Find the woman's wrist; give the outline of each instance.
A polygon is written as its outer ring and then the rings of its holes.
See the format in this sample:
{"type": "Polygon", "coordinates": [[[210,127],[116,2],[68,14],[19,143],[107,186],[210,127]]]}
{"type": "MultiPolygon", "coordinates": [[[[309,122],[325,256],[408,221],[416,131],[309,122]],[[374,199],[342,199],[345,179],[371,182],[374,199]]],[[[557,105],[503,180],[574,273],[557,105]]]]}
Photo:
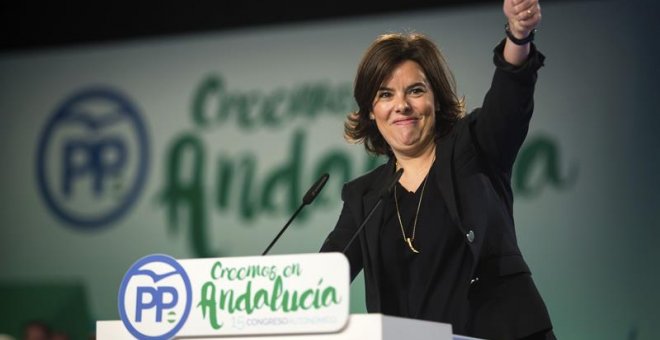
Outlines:
{"type": "Polygon", "coordinates": [[[515,25],[512,25],[510,21],[505,24],[505,32],[507,37],[514,43],[518,45],[524,45],[532,41],[533,41],[535,33],[535,29],[516,29],[515,25]]]}
{"type": "Polygon", "coordinates": [[[522,36],[523,33],[519,31],[521,38],[517,38],[511,30],[510,24],[508,22],[505,26],[507,38],[507,42],[504,47],[503,54],[504,60],[508,63],[515,66],[519,66],[523,64],[529,55],[531,43],[530,43],[534,38],[534,34],[532,30],[527,36],[522,36]]]}

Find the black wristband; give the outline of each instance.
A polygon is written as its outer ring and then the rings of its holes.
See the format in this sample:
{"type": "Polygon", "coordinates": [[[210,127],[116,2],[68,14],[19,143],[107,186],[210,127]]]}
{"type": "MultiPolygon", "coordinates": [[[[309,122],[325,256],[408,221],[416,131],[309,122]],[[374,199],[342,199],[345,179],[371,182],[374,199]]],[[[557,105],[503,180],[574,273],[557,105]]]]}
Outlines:
{"type": "Polygon", "coordinates": [[[510,30],[509,24],[508,21],[505,25],[505,31],[506,35],[514,44],[519,45],[524,45],[533,41],[536,31],[536,29],[534,29],[530,32],[528,36],[522,39],[517,38],[512,34],[510,30]]]}

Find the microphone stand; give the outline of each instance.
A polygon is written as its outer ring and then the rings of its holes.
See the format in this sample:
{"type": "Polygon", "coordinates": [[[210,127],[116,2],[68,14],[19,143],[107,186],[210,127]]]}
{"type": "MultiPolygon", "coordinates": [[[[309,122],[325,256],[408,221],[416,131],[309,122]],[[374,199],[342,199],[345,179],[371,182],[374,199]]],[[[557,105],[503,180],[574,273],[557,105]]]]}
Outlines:
{"type": "Polygon", "coordinates": [[[266,255],[272,247],[295,218],[303,208],[305,205],[303,204],[299,206],[299,207],[296,211],[281,230],[279,232],[277,235],[268,246],[264,252],[263,251],[262,256],[266,255]]]}
{"type": "Polygon", "coordinates": [[[314,184],[307,192],[303,198],[303,202],[284,226],[262,254],[262,256],[266,255],[272,247],[280,237],[303,208],[305,206],[310,204],[318,195],[326,183],[329,177],[328,173],[324,173],[314,184]]]}
{"type": "Polygon", "coordinates": [[[403,168],[400,168],[394,175],[391,181],[388,186],[381,191],[379,199],[375,205],[371,209],[361,224],[358,229],[353,235],[341,253],[345,254],[349,247],[365,226],[367,222],[375,211],[381,204],[385,197],[389,196],[393,188],[399,180],[403,173],[403,168]]]}

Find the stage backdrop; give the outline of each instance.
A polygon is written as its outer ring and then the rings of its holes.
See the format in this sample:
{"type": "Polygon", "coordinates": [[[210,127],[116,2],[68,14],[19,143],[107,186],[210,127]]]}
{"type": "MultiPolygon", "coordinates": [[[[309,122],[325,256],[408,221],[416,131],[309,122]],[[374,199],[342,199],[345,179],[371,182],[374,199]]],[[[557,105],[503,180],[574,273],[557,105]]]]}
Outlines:
{"type": "MultiPolygon", "coordinates": [[[[272,250],[273,254],[316,252],[335,223],[341,207],[340,191],[342,184],[384,161],[368,157],[361,145],[349,145],[341,138],[344,115],[354,107],[351,90],[355,67],[366,47],[378,34],[391,31],[416,31],[428,34],[442,48],[471,109],[479,106],[493,75],[492,49],[503,37],[504,18],[499,4],[233,31],[217,33],[0,55],[0,284],[2,323],[34,316],[53,320],[66,330],[82,323],[92,332],[94,319],[118,319],[116,294],[124,272],[141,256],[162,252],[178,258],[260,255],[298,206],[305,191],[324,171],[331,177],[320,197],[300,215],[272,250]]],[[[548,57],[539,74],[534,119],[514,169],[515,213],[519,241],[561,339],[658,339],[658,308],[660,216],[660,159],[658,129],[658,27],[651,22],[659,5],[626,1],[567,1],[544,4],[544,19],[537,35],[537,46],[548,57]]],[[[352,284],[352,313],[365,312],[361,276],[352,284]]]]}

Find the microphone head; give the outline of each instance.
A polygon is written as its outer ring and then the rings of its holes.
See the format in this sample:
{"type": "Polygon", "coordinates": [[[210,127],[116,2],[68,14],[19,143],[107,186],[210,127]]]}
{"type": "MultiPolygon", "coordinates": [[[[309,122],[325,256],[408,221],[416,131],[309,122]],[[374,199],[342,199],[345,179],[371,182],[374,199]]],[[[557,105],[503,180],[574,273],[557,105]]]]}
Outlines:
{"type": "Polygon", "coordinates": [[[329,177],[329,173],[324,173],[314,184],[307,192],[304,196],[303,199],[303,204],[306,205],[310,204],[318,195],[326,183],[329,177]]]}
{"type": "Polygon", "coordinates": [[[383,188],[380,194],[380,199],[384,199],[388,196],[389,196],[397,182],[398,182],[402,175],[404,170],[405,169],[401,168],[400,169],[396,171],[391,180],[387,186],[383,188]]]}

